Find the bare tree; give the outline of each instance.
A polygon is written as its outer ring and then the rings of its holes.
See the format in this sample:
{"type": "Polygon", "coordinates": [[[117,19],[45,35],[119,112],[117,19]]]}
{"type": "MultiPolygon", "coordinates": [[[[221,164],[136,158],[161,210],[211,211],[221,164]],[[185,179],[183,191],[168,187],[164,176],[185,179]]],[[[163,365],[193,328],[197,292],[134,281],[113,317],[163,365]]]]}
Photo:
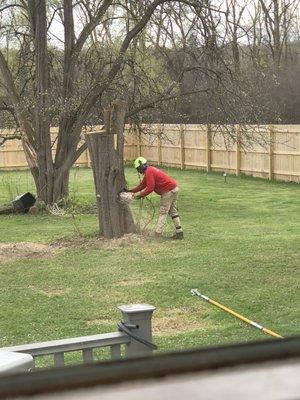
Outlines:
{"type": "Polygon", "coordinates": [[[246,34],[241,30],[241,25],[242,27],[241,21],[247,4],[240,5],[237,0],[226,0],[226,12],[225,16],[226,20],[226,31],[225,35],[228,37],[230,46],[231,46],[234,69],[235,74],[239,75],[241,67],[240,54],[240,47],[239,39],[246,34]]]}
{"type": "MultiPolygon", "coordinates": [[[[93,2],[77,2],[70,0],[48,4],[43,0],[21,0],[9,4],[12,10],[19,9],[27,24],[23,25],[23,36],[30,37],[34,52],[34,58],[32,79],[34,104],[28,104],[25,98],[28,92],[23,96],[14,76],[10,65],[3,52],[0,53],[0,68],[2,89],[9,100],[9,106],[13,108],[18,121],[21,134],[24,139],[24,150],[29,161],[36,184],[39,198],[50,204],[67,195],[69,171],[75,161],[86,148],[85,144],[80,145],[82,127],[89,117],[94,106],[110,89],[114,81],[123,68],[127,51],[133,41],[143,30],[158,6],[166,2],[166,0],[159,0],[147,1],[142,13],[132,24],[120,43],[119,48],[114,50],[114,57],[103,61],[87,87],[83,88],[82,93],[78,96],[78,86],[82,86],[82,78],[80,69],[90,43],[90,39],[98,26],[107,26],[107,18],[116,18],[115,7],[126,7],[125,3],[118,3],[113,0],[93,1],[94,8],[86,7],[93,2]],[[63,18],[64,34],[63,46],[64,56],[62,62],[62,78],[60,94],[56,99],[61,109],[58,120],[59,124],[59,129],[54,160],[52,156],[52,148],[50,132],[51,112],[51,106],[55,103],[55,99],[50,97],[51,91],[49,71],[50,59],[47,31],[52,20],[51,12],[63,18]],[[74,19],[74,13],[77,8],[84,5],[88,16],[87,20],[80,32],[76,34],[74,19]]],[[[3,12],[7,10],[5,5],[3,12]]]]}
{"type": "Polygon", "coordinates": [[[297,0],[286,1],[274,0],[267,2],[263,0],[259,0],[264,16],[264,25],[267,35],[267,42],[271,52],[275,69],[277,72],[280,66],[283,52],[288,39],[289,34],[292,22],[300,2],[297,0]]]}
{"type": "MultiPolygon", "coordinates": [[[[0,78],[2,90],[16,118],[25,153],[36,184],[39,199],[50,205],[68,194],[68,181],[70,168],[86,148],[86,143],[81,143],[82,128],[92,113],[93,107],[98,106],[102,113],[116,82],[122,74],[127,64],[127,54],[131,46],[140,36],[157,7],[170,1],[164,0],[141,1],[137,8],[129,7],[130,3],[111,0],[93,1],[76,1],[68,0],[47,2],[43,0],[18,0],[3,6],[2,12],[11,11],[12,20],[11,27],[20,42],[19,55],[23,54],[27,60],[24,64],[28,69],[26,82],[21,83],[22,69],[24,63],[20,62],[20,69],[16,71],[3,51],[0,52],[0,78]],[[119,9],[125,10],[130,17],[121,41],[115,38],[112,49],[108,44],[112,44],[112,36],[108,24],[115,19],[122,25],[122,14],[119,9]],[[99,57],[99,64],[95,65],[95,71],[86,77],[83,73],[86,60],[94,49],[99,57]],[[63,23],[64,40],[48,29],[57,16],[63,23]],[[59,128],[54,155],[50,131],[50,126],[55,117],[58,123],[59,128]],[[79,9],[84,13],[85,21],[80,30],[75,29],[75,16],[79,9]],[[111,43],[99,43],[98,28],[102,28],[102,38],[109,39],[111,43]],[[60,43],[59,50],[55,50],[49,41],[52,36],[60,43]],[[17,12],[23,20],[19,27],[13,22],[17,12]]],[[[108,234],[113,236],[133,230],[128,212],[119,211],[113,214],[109,201],[101,209],[101,216],[103,223],[111,218],[111,227],[116,221],[116,214],[121,218],[120,230],[108,234]]],[[[98,165],[102,177],[115,169],[115,163],[105,162],[113,158],[114,151],[110,148],[110,154],[101,153],[102,163],[98,165]]],[[[119,167],[118,179],[108,188],[115,203],[117,193],[124,184],[124,176],[123,165],[119,167]]],[[[140,110],[140,104],[136,111],[131,108],[131,116],[140,110]]],[[[152,105],[148,102],[147,107],[152,105]]]]}

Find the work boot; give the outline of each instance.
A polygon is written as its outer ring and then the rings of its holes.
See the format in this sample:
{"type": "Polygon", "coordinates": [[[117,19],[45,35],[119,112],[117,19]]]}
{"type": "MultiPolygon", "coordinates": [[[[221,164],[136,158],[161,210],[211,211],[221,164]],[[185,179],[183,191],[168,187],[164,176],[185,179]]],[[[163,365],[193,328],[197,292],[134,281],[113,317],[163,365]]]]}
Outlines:
{"type": "Polygon", "coordinates": [[[171,239],[176,240],[183,240],[184,238],[183,232],[182,231],[180,232],[176,232],[172,237],[171,235],[171,239]]]}

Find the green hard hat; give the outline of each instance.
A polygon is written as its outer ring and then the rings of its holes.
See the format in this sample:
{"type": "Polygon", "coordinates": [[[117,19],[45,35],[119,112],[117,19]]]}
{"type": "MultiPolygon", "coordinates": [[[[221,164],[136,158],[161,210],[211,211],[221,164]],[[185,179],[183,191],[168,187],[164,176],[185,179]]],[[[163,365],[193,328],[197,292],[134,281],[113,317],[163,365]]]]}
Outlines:
{"type": "Polygon", "coordinates": [[[137,168],[141,165],[147,164],[147,160],[143,157],[137,157],[139,158],[135,159],[134,164],[133,162],[134,168],[137,168]]]}

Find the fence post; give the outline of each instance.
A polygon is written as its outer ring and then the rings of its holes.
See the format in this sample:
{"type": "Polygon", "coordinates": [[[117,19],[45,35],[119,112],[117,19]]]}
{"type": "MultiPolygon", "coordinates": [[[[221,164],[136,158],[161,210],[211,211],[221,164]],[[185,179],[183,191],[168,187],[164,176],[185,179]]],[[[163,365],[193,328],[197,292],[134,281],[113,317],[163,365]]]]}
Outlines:
{"type": "Polygon", "coordinates": [[[141,133],[142,132],[138,131],[138,156],[141,156],[142,154],[142,146],[141,133]]]}
{"type": "MultiPolygon", "coordinates": [[[[122,305],[117,308],[122,312],[123,322],[137,326],[137,328],[132,331],[137,335],[146,340],[152,342],[152,328],[151,321],[153,312],[156,308],[154,306],[147,304],[135,304],[131,305],[122,305]]],[[[153,351],[152,349],[137,341],[131,338],[131,342],[126,346],[126,357],[135,357],[140,356],[151,355],[153,351]]]]}
{"type": "Polygon", "coordinates": [[[274,167],[274,155],[273,157],[274,151],[274,146],[275,134],[273,125],[269,125],[269,180],[271,180],[273,179],[274,167]]]}
{"type": "Polygon", "coordinates": [[[183,124],[180,124],[180,147],[181,165],[181,170],[185,169],[185,132],[183,124]]]}
{"type": "Polygon", "coordinates": [[[206,149],[207,167],[207,172],[211,171],[211,124],[207,124],[206,141],[206,149]]]}
{"type": "Polygon", "coordinates": [[[236,175],[237,177],[240,173],[241,163],[241,128],[239,124],[235,126],[236,136],[236,175]]]}
{"type": "Polygon", "coordinates": [[[141,135],[140,131],[137,127],[135,123],[133,126],[134,137],[135,135],[136,141],[135,143],[136,147],[136,153],[135,157],[137,157],[141,156],[141,135]]]}
{"type": "Polygon", "coordinates": [[[161,125],[159,125],[158,128],[158,165],[161,165],[162,163],[162,132],[161,125]]]}

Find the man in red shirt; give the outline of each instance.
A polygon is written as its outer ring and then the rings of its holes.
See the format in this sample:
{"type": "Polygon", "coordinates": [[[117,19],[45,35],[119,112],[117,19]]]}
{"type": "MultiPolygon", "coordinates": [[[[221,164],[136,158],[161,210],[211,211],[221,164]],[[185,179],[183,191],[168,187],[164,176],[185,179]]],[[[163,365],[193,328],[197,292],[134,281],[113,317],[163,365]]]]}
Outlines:
{"type": "Polygon", "coordinates": [[[176,181],[165,173],[154,167],[147,164],[147,160],[142,157],[138,157],[134,162],[134,166],[138,172],[145,176],[139,185],[131,189],[130,192],[134,193],[134,198],[139,199],[147,196],[154,191],[156,193],[161,196],[160,203],[158,220],[155,232],[155,237],[160,237],[168,215],[169,214],[172,219],[176,229],[176,231],[172,238],[182,240],[183,238],[183,231],[181,226],[177,208],[177,202],[179,189],[176,181]]]}

